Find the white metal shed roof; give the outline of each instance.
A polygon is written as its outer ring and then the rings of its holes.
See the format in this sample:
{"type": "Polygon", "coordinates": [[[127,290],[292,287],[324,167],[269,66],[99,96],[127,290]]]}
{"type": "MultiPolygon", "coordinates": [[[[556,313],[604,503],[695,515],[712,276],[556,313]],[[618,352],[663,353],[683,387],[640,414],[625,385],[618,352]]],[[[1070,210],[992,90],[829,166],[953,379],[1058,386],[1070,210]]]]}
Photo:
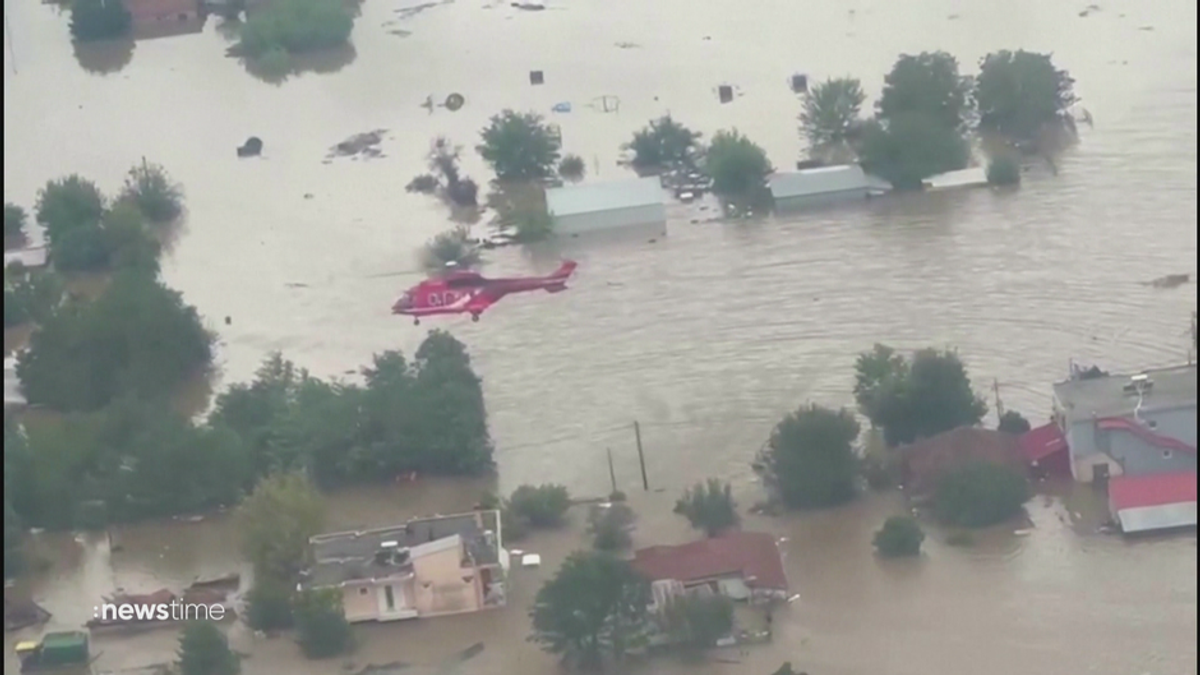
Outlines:
{"type": "Polygon", "coordinates": [[[1119,510],[1116,515],[1122,531],[1126,534],[1187,527],[1197,525],[1197,502],[1191,501],[1143,507],[1136,507],[1119,510]]]}
{"type": "Polygon", "coordinates": [[[664,194],[658,178],[654,177],[634,179],[548,189],[546,193],[547,208],[550,214],[559,217],[589,213],[664,204],[664,194]]]}
{"type": "Polygon", "coordinates": [[[777,199],[828,194],[853,190],[871,189],[874,185],[859,165],[838,165],[808,169],[794,172],[773,174],[768,181],[773,197],[777,199]]]}

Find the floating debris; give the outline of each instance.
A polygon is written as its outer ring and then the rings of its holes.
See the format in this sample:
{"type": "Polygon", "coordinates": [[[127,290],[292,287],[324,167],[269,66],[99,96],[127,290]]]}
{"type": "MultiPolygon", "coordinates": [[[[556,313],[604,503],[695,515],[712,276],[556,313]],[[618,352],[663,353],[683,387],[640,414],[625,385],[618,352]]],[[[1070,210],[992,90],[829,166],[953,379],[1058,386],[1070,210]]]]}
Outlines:
{"type": "Polygon", "coordinates": [[[447,109],[453,112],[462,108],[465,103],[465,98],[463,95],[456,93],[452,93],[445,99],[444,106],[447,109]]]}
{"type": "Polygon", "coordinates": [[[382,156],[382,151],[379,147],[387,130],[383,128],[371,131],[357,134],[335,145],[330,151],[326,158],[339,157],[347,157],[356,158],[360,156],[369,158],[382,156]]]}
{"type": "Polygon", "coordinates": [[[561,102],[552,106],[552,111],[556,113],[570,113],[572,109],[571,102],[561,102]]]}
{"type": "Polygon", "coordinates": [[[440,5],[445,5],[452,4],[454,0],[443,0],[440,2],[426,2],[411,7],[395,9],[394,12],[400,19],[408,19],[422,12],[440,5]]]}
{"type": "Polygon", "coordinates": [[[1171,274],[1160,277],[1147,282],[1142,282],[1142,284],[1158,289],[1173,289],[1185,285],[1190,282],[1190,275],[1185,273],[1183,274],[1171,274]]]}
{"type": "Polygon", "coordinates": [[[546,9],[546,5],[542,3],[532,2],[511,2],[511,6],[517,9],[525,11],[541,11],[546,9]]]}
{"type": "Polygon", "coordinates": [[[540,69],[535,71],[530,71],[529,78],[531,85],[539,85],[544,84],[544,73],[540,69]]]}
{"type": "Polygon", "coordinates": [[[246,142],[237,148],[237,155],[239,158],[259,156],[264,145],[260,138],[253,136],[244,141],[246,142]]]}
{"type": "Polygon", "coordinates": [[[620,49],[636,49],[641,47],[641,45],[636,43],[623,41],[615,43],[615,46],[620,49]]]}

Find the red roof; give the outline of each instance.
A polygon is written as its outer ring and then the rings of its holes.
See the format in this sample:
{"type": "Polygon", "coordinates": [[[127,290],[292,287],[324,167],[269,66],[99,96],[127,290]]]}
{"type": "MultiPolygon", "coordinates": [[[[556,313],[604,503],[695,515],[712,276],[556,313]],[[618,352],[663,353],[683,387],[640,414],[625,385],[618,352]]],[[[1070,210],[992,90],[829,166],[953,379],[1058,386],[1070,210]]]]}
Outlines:
{"type": "Polygon", "coordinates": [[[1183,472],[1137,476],[1118,476],[1110,478],[1108,486],[1109,501],[1115,511],[1134,508],[1159,506],[1197,501],[1197,472],[1183,472]]]}
{"type": "Polygon", "coordinates": [[[1145,443],[1165,449],[1196,455],[1198,450],[1189,444],[1172,437],[1157,433],[1137,422],[1128,418],[1110,417],[1097,420],[1098,427],[1105,430],[1124,430],[1130,432],[1145,443]]]}
{"type": "Polygon", "coordinates": [[[1066,452],[1068,448],[1064,435],[1056,423],[1052,422],[1030,430],[1019,437],[1020,447],[1027,462],[1039,462],[1059,452],[1066,452]]]}
{"type": "Polygon", "coordinates": [[[786,591],[788,587],[780,553],[774,537],[765,533],[733,531],[716,537],[677,546],[655,546],[636,551],[632,566],[642,575],[652,581],[674,579],[684,583],[737,574],[744,577],[748,586],[786,591]]]}

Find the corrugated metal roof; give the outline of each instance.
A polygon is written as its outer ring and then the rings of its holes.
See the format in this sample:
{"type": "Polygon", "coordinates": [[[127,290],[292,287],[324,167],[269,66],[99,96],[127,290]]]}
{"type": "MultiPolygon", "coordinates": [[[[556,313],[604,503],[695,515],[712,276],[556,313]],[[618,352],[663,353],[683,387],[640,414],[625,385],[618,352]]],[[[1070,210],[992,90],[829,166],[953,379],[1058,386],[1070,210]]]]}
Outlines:
{"type": "Polygon", "coordinates": [[[1067,448],[1067,443],[1063,433],[1055,422],[1051,422],[1042,426],[1032,429],[1019,437],[1021,447],[1027,461],[1032,462],[1038,462],[1058,452],[1065,452],[1067,448]]]}
{"type": "Polygon", "coordinates": [[[786,590],[788,586],[780,552],[773,535],[754,532],[732,531],[719,536],[676,546],[661,545],[638,550],[631,564],[638,573],[651,581],[673,579],[684,583],[734,574],[743,574],[750,586],[757,588],[786,590]]]}
{"type": "Polygon", "coordinates": [[[780,199],[827,194],[856,190],[872,189],[873,184],[859,165],[838,165],[803,170],[795,172],[773,174],[768,181],[774,199],[780,199]]]}
{"type": "Polygon", "coordinates": [[[547,208],[550,214],[557,217],[596,212],[664,204],[664,192],[657,177],[647,177],[634,179],[548,189],[546,193],[547,208]]]}

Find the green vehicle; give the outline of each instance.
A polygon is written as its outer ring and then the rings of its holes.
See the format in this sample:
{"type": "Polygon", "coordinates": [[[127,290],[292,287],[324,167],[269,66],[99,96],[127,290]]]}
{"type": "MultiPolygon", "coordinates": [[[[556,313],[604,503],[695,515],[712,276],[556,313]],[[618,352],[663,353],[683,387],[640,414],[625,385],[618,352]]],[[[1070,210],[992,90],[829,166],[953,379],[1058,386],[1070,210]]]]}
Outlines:
{"type": "Polygon", "coordinates": [[[15,648],[21,664],[21,673],[79,672],[91,662],[88,634],[83,632],[72,631],[46,633],[40,641],[27,641],[18,643],[15,648]]]}

